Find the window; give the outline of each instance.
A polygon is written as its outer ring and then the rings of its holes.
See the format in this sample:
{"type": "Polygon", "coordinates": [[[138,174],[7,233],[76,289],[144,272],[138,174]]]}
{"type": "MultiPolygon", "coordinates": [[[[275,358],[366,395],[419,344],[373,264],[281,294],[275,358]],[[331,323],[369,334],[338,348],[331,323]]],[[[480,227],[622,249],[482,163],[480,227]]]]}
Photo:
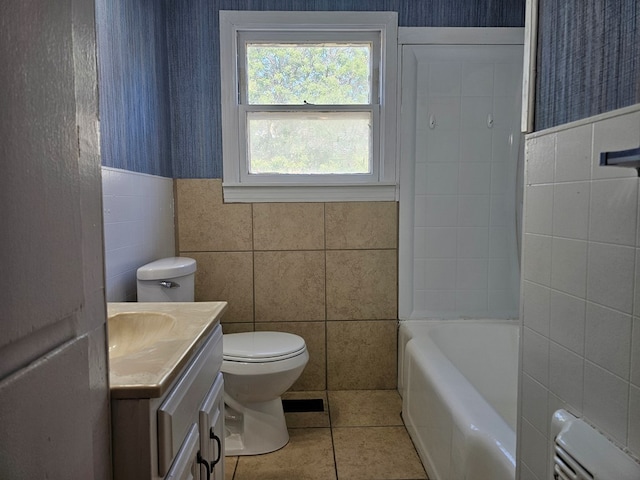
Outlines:
{"type": "Polygon", "coordinates": [[[395,196],[396,174],[396,77],[397,17],[395,13],[382,12],[264,12],[220,11],[223,142],[223,186],[226,201],[288,201],[393,200],[395,196]]]}

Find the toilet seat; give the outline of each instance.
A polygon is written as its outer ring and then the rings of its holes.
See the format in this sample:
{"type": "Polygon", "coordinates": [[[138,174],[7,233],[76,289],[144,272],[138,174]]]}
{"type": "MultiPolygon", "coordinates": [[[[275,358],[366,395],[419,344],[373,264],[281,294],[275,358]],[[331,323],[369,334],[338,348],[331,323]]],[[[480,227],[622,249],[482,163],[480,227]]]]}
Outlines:
{"type": "Polygon", "coordinates": [[[223,360],[229,362],[256,363],[265,363],[281,361],[303,354],[306,350],[306,346],[304,340],[297,335],[281,332],[243,332],[245,333],[228,334],[223,336],[223,360]]]}

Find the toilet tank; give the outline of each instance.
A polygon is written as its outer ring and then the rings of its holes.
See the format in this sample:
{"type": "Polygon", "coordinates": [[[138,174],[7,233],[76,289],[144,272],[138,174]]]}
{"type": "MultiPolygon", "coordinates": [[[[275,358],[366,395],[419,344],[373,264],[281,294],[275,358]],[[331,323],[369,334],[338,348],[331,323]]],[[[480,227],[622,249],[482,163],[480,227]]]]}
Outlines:
{"type": "Polygon", "coordinates": [[[170,257],[157,260],[137,268],[137,296],[138,302],[194,302],[194,280],[196,268],[196,260],[186,257],[170,257]]]}

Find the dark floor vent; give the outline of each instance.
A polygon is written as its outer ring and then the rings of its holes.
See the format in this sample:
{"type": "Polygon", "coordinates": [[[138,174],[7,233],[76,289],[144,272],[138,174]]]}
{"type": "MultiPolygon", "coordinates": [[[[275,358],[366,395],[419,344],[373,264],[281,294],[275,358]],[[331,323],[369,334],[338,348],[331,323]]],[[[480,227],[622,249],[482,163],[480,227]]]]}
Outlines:
{"type": "Polygon", "coordinates": [[[324,412],[324,403],[323,399],[284,399],[282,401],[284,412],[288,413],[311,412],[324,412]]]}

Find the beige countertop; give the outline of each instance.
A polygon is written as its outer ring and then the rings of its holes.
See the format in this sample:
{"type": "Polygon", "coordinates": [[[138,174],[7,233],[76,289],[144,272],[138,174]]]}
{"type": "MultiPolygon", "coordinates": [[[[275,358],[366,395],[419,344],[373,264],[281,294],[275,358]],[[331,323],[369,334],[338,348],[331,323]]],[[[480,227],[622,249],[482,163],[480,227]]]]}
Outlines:
{"type": "Polygon", "coordinates": [[[108,331],[112,332],[109,339],[109,374],[111,397],[115,399],[130,398],[154,398],[162,396],[182,369],[216,326],[227,307],[227,302],[151,303],[107,303],[108,331]]]}

